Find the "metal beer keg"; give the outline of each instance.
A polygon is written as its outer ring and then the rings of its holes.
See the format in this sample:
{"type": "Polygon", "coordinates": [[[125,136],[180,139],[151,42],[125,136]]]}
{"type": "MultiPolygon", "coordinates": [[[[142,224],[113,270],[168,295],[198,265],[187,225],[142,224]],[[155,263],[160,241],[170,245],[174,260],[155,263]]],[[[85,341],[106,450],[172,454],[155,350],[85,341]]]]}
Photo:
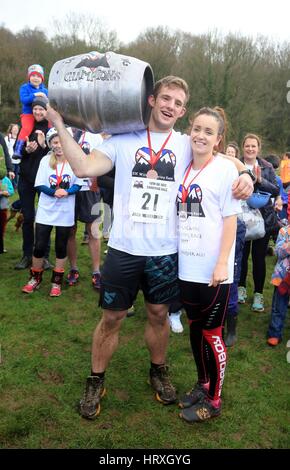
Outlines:
{"type": "Polygon", "coordinates": [[[128,132],[144,129],[148,124],[151,109],[148,103],[148,97],[153,91],[154,81],[153,72],[149,64],[133,57],[120,55],[113,52],[100,53],[95,51],[80,55],[58,61],[53,66],[50,73],[48,86],[50,103],[62,116],[66,124],[95,133],[103,131],[112,134],[128,132]]]}

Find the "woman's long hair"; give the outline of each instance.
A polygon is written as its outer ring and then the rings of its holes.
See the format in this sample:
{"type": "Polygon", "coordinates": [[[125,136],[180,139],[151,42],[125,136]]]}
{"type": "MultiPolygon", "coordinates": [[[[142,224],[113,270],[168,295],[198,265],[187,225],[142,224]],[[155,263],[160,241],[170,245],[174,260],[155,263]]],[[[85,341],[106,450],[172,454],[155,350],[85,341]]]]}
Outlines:
{"type": "Polygon", "coordinates": [[[57,166],[57,160],[55,155],[52,149],[49,153],[50,157],[49,164],[50,167],[55,170],[57,166]]]}

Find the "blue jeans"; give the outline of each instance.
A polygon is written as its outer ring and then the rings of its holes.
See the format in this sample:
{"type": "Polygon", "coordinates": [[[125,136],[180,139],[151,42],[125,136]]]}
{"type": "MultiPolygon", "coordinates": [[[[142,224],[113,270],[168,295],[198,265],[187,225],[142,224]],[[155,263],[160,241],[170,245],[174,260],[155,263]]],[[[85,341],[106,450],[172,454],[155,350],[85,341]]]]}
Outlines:
{"type": "Polygon", "coordinates": [[[243,254],[243,251],[245,240],[246,227],[244,222],[243,222],[238,219],[237,224],[237,231],[235,251],[234,270],[234,277],[233,282],[230,287],[230,291],[228,304],[227,315],[238,316],[238,284],[240,279],[241,271],[241,266],[243,254]]]}
{"type": "Polygon", "coordinates": [[[238,282],[233,282],[230,286],[229,300],[228,301],[227,315],[231,315],[235,317],[238,315],[238,282]]]}
{"type": "Polygon", "coordinates": [[[12,181],[12,182],[14,189],[18,189],[17,188],[19,177],[19,173],[20,169],[19,168],[19,164],[13,164],[13,171],[15,175],[15,177],[12,181]]]}
{"type": "Polygon", "coordinates": [[[282,339],[282,333],[287,313],[288,304],[289,300],[289,294],[283,295],[280,294],[277,287],[274,287],[272,302],[272,307],[270,323],[268,328],[267,337],[273,337],[277,338],[282,339]]]}

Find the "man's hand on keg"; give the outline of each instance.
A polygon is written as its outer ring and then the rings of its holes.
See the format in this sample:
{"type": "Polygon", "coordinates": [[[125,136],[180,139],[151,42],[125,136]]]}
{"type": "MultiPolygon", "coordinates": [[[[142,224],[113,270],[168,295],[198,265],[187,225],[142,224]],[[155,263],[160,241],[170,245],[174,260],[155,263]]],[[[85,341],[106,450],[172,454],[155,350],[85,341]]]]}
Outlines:
{"type": "Polygon", "coordinates": [[[59,124],[60,125],[63,124],[63,120],[61,116],[55,109],[50,106],[50,104],[47,104],[47,118],[53,125],[53,126],[57,128],[59,124]]]}

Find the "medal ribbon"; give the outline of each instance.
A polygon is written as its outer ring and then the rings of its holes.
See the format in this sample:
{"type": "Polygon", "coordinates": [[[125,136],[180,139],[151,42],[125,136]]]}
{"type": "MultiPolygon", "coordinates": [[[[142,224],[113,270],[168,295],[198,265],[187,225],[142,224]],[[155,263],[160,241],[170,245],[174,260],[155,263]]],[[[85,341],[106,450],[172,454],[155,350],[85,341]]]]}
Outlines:
{"type": "Polygon", "coordinates": [[[192,162],[189,164],[182,184],[182,199],[181,197],[182,203],[185,203],[187,198],[190,186],[192,183],[199,175],[205,168],[213,159],[213,156],[208,160],[204,164],[200,169],[196,175],[192,178],[189,184],[185,188],[185,184],[189,174],[192,167],[192,162]]]}
{"type": "Polygon", "coordinates": [[[153,152],[151,144],[151,140],[149,128],[147,128],[147,132],[148,146],[150,153],[150,163],[153,170],[155,167],[162,153],[172,134],[172,129],[169,134],[165,140],[162,146],[158,152],[155,156],[153,156],[153,152]]]}
{"type": "Polygon", "coordinates": [[[66,162],[67,161],[64,161],[61,168],[60,174],[58,176],[57,165],[56,166],[56,174],[57,182],[57,186],[58,188],[62,180],[62,176],[64,168],[64,166],[66,162]]]}

